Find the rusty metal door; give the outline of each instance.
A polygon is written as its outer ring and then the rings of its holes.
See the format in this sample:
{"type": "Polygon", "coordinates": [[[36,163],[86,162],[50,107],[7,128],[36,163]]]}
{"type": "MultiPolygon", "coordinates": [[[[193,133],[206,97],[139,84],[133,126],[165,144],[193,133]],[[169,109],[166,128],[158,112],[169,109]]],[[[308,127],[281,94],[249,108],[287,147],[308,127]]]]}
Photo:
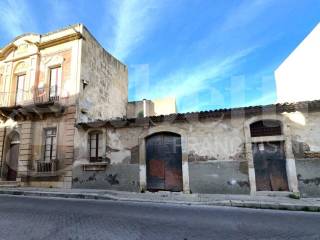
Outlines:
{"type": "Polygon", "coordinates": [[[288,184],[286,170],[286,159],[284,149],[284,142],[264,142],[262,143],[254,143],[252,146],[253,150],[253,154],[255,173],[257,191],[288,191],[288,184]]]}
{"type": "Polygon", "coordinates": [[[180,136],[172,133],[159,133],[151,136],[146,139],[146,153],[147,175],[147,189],[151,191],[163,190],[170,191],[182,191],[182,159],[181,140],[180,136]]]}

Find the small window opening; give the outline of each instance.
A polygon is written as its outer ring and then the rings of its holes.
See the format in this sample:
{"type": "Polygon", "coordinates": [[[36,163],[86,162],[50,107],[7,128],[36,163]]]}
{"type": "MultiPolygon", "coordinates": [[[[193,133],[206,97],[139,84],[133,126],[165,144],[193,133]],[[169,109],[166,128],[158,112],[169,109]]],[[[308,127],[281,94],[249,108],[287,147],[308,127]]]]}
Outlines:
{"type": "Polygon", "coordinates": [[[251,137],[269,136],[282,135],[281,122],[277,120],[261,120],[263,121],[258,121],[251,124],[250,127],[251,137]]]}
{"type": "Polygon", "coordinates": [[[96,131],[89,133],[89,158],[90,162],[101,162],[102,160],[103,153],[102,152],[103,148],[102,143],[102,132],[96,131]]]}

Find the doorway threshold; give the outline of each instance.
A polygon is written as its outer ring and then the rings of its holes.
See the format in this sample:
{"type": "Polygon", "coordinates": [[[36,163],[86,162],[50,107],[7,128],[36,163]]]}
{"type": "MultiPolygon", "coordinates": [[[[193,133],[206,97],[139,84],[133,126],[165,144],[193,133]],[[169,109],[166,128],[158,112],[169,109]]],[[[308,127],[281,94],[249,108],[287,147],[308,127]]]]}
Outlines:
{"type": "Polygon", "coordinates": [[[0,180],[0,188],[3,187],[18,187],[20,183],[16,181],[10,181],[4,180],[0,180]]]}
{"type": "Polygon", "coordinates": [[[291,194],[293,193],[289,191],[258,191],[254,194],[257,196],[269,196],[280,197],[278,196],[285,197],[289,197],[290,193],[291,194]]]}

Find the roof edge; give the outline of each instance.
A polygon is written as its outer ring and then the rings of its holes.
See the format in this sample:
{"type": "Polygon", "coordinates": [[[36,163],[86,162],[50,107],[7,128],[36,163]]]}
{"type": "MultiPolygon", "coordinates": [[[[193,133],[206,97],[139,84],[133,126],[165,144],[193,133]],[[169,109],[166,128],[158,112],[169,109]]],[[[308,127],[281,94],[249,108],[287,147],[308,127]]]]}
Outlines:
{"type": "Polygon", "coordinates": [[[42,37],[51,35],[69,29],[73,28],[77,26],[81,26],[81,25],[85,27],[84,24],[80,23],[75,23],[77,24],[72,24],[58,29],[53,31],[48,32],[43,34],[31,32],[24,33],[20,35],[19,35],[0,48],[0,53],[4,49],[12,44],[19,39],[22,38],[26,36],[37,36],[42,37]]]}
{"type": "Polygon", "coordinates": [[[320,110],[320,100],[316,100],[312,101],[305,101],[290,103],[280,103],[265,105],[250,106],[244,107],[219,109],[204,111],[195,112],[177,113],[170,114],[166,115],[152,116],[140,118],[124,118],[104,120],[99,120],[91,122],[80,122],[75,125],[78,127],[83,127],[85,128],[98,126],[100,127],[107,126],[111,124],[114,127],[127,127],[131,124],[143,124],[150,123],[150,121],[154,123],[156,122],[181,121],[196,119],[200,119],[219,118],[226,116],[235,116],[243,114],[247,117],[248,116],[263,114],[263,113],[276,111],[274,112],[277,113],[293,112],[301,110],[320,110]]]}

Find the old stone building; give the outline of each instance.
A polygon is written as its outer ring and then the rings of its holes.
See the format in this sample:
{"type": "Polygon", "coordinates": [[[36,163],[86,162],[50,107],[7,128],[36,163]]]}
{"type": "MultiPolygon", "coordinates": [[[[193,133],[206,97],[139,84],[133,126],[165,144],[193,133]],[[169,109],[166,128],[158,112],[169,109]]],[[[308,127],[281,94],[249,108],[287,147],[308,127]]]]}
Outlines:
{"type": "Polygon", "coordinates": [[[294,103],[292,104],[283,104],[180,114],[176,114],[107,121],[99,121],[92,123],[78,123],[79,143],[77,147],[79,153],[73,174],[73,187],[82,188],[86,187],[134,191],[182,191],[188,193],[202,193],[255,194],[261,192],[300,192],[305,196],[320,196],[319,174],[320,166],[320,143],[318,123],[320,115],[320,101],[294,103]],[[98,148],[102,150],[95,159],[89,158],[88,154],[98,148]]]}
{"type": "Polygon", "coordinates": [[[126,117],[129,118],[143,117],[150,116],[165,115],[175,113],[177,113],[176,100],[176,99],[172,97],[167,97],[169,98],[160,99],[156,99],[150,100],[144,99],[140,101],[136,101],[128,102],[127,107],[127,112],[126,117]]]}
{"type": "Polygon", "coordinates": [[[111,119],[125,116],[126,112],[128,79],[127,74],[127,67],[105,51],[89,32],[81,23],[57,31],[42,35],[36,34],[25,34],[15,39],[0,50],[0,114],[2,121],[0,131],[0,157],[1,180],[5,182],[9,180],[22,185],[36,186],[71,187],[72,181],[72,167],[74,159],[75,123],[79,122],[94,121],[98,119],[111,119]]]}
{"type": "Polygon", "coordinates": [[[170,98],[160,101],[145,100],[128,103],[128,74],[126,66],[105,51],[82,24],[78,24],[61,30],[43,35],[27,34],[19,37],[0,50],[0,77],[1,101],[0,114],[3,122],[0,129],[1,175],[2,182],[11,181],[19,185],[33,186],[114,189],[139,192],[150,191],[170,191],[190,193],[253,194],[259,193],[300,192],[305,196],[320,196],[320,131],[318,126],[320,117],[320,101],[314,101],[187,113],[176,113],[175,100],[170,98]]]}

